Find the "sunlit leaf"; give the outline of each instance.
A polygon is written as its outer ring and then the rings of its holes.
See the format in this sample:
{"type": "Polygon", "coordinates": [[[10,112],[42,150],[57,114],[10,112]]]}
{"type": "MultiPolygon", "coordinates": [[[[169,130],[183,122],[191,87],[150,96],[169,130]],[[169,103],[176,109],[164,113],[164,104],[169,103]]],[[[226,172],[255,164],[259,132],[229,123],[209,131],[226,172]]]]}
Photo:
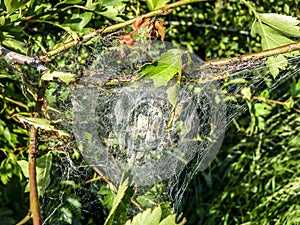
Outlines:
{"type": "MultiPolygon", "coordinates": [[[[267,14],[267,15],[263,14],[259,14],[258,20],[255,21],[252,26],[251,33],[252,37],[257,35],[261,36],[262,50],[266,50],[293,43],[295,41],[286,36],[287,32],[282,32],[283,27],[283,23],[277,21],[282,17],[267,14]],[[261,18],[269,22],[266,24],[260,20],[261,18]],[[276,22],[271,23],[272,16],[277,17],[272,19],[276,22]]],[[[280,69],[285,69],[287,65],[287,61],[286,57],[292,56],[298,53],[286,53],[283,55],[268,57],[267,64],[272,75],[275,79],[278,76],[280,69]]],[[[297,29],[299,30],[300,28],[295,26],[292,29],[290,24],[285,24],[288,28],[287,31],[289,35],[287,36],[292,36],[291,33],[295,33],[295,37],[297,32],[293,32],[297,29]]],[[[294,25],[296,23],[294,18],[287,17],[287,20],[292,20],[294,25]]],[[[284,21],[287,22],[289,21],[284,21]]]]}
{"type": "Polygon", "coordinates": [[[14,12],[15,11],[20,8],[28,2],[30,1],[28,0],[4,0],[4,4],[8,13],[10,14],[14,12]]]}
{"type": "Polygon", "coordinates": [[[125,225],[138,225],[142,224],[153,225],[159,225],[159,222],[161,218],[162,212],[161,207],[159,206],[153,209],[149,208],[133,217],[132,221],[130,220],[127,221],[125,225]]]}
{"type": "Polygon", "coordinates": [[[93,13],[89,12],[85,12],[81,14],[73,13],[71,18],[65,21],[62,25],[64,27],[69,27],[71,30],[76,31],[82,31],[85,26],[89,23],[92,17],[93,13]]]}
{"type": "Polygon", "coordinates": [[[117,22],[120,22],[125,21],[120,17],[119,16],[124,10],[126,5],[124,4],[121,5],[115,6],[107,6],[105,7],[106,11],[99,13],[102,15],[108,18],[117,22]]]}
{"type": "Polygon", "coordinates": [[[53,72],[49,72],[44,74],[41,79],[44,80],[48,81],[52,81],[56,78],[58,78],[63,82],[68,85],[71,84],[69,83],[75,81],[75,74],[70,73],[66,72],[61,72],[55,71],[53,72]]]}
{"type": "Polygon", "coordinates": [[[300,20],[299,20],[295,17],[280,14],[272,13],[260,13],[262,14],[257,14],[259,15],[259,19],[264,23],[288,36],[293,37],[300,37],[300,28],[299,26],[300,20]]]}
{"type": "Polygon", "coordinates": [[[15,38],[15,37],[8,34],[3,33],[4,35],[4,40],[2,42],[3,45],[12,50],[14,50],[16,51],[24,54],[26,51],[26,47],[25,49],[26,45],[25,42],[20,41],[16,39],[15,38]]]}
{"type": "Polygon", "coordinates": [[[264,117],[270,114],[272,109],[272,106],[268,105],[270,104],[264,103],[255,103],[254,106],[255,112],[255,116],[260,116],[264,117]]]}
{"type": "Polygon", "coordinates": [[[51,121],[43,118],[36,118],[26,117],[19,115],[17,115],[17,117],[21,123],[26,123],[32,125],[37,128],[40,128],[44,130],[59,132],[57,133],[62,136],[67,136],[67,137],[71,136],[67,133],[61,130],[56,129],[52,124],[51,126],[51,121]]]}
{"type": "Polygon", "coordinates": [[[255,37],[257,33],[262,39],[262,46],[263,50],[265,50],[278,47],[283,45],[290,44],[294,42],[293,40],[285,36],[279,31],[265,24],[264,24],[257,21],[253,24],[251,31],[251,35],[255,37]]]}
{"type": "Polygon", "coordinates": [[[61,4],[79,4],[83,1],[81,0],[65,0],[60,2],[55,6],[57,6],[61,4]]]}
{"type": "Polygon", "coordinates": [[[99,3],[103,6],[116,6],[121,4],[123,0],[98,0],[99,3]]]}
{"type": "Polygon", "coordinates": [[[77,199],[73,197],[68,197],[67,200],[72,206],[78,209],[80,209],[82,206],[81,202],[77,199]]]}
{"type": "Polygon", "coordinates": [[[246,100],[249,101],[251,100],[251,97],[252,95],[250,87],[244,87],[241,91],[241,93],[246,100]]]}
{"type": "Polygon", "coordinates": [[[183,218],[181,222],[177,223],[176,222],[176,215],[174,214],[172,215],[170,215],[160,222],[159,225],[182,225],[186,223],[186,219],[184,217],[184,220],[183,218]]]}
{"type": "Polygon", "coordinates": [[[147,5],[150,11],[152,11],[160,8],[166,5],[170,0],[147,0],[146,3],[147,1],[147,5]]]}
{"type": "Polygon", "coordinates": [[[133,220],[129,220],[124,224],[127,225],[139,225],[143,224],[152,225],[181,225],[185,224],[186,220],[187,219],[183,219],[181,222],[177,223],[176,222],[176,214],[169,215],[161,221],[162,214],[162,210],[160,204],[153,209],[149,208],[138,214],[131,219],[133,220]]]}
{"type": "Polygon", "coordinates": [[[284,55],[279,55],[277,56],[272,56],[268,58],[266,64],[268,65],[270,72],[275,79],[279,74],[280,69],[283,70],[285,70],[288,64],[288,62],[284,55]]]}
{"type": "Polygon", "coordinates": [[[164,53],[158,61],[152,64],[145,65],[139,73],[143,75],[147,78],[149,78],[153,80],[155,88],[156,87],[158,87],[166,85],[170,79],[171,80],[174,76],[174,75],[180,72],[181,68],[181,58],[183,51],[179,49],[171,49],[164,53]]]}

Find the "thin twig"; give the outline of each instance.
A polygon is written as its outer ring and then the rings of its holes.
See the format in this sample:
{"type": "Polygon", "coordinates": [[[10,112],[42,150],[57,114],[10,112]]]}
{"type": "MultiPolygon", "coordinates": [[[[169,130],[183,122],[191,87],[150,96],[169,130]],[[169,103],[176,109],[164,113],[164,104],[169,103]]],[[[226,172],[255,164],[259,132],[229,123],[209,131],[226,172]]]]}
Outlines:
{"type": "Polygon", "coordinates": [[[31,214],[29,211],[26,216],[20,221],[15,225],[23,225],[24,224],[31,219],[31,214]]]}
{"type": "MultiPolygon", "coordinates": [[[[258,96],[252,96],[252,100],[253,99],[261,101],[275,104],[285,106],[286,104],[285,102],[277,101],[279,100],[268,99],[258,96]]],[[[294,108],[295,107],[291,108],[293,110],[298,113],[300,113],[300,109],[294,108]]],[[[241,97],[243,96],[238,96],[241,97]]]]}

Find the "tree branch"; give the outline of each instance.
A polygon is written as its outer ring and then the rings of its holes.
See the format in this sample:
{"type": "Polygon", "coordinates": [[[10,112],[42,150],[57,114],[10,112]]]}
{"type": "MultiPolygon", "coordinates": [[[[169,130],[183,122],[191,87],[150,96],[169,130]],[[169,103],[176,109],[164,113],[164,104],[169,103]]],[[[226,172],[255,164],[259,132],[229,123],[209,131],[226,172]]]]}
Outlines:
{"type": "MultiPolygon", "coordinates": [[[[33,222],[34,225],[41,225],[42,221],[41,217],[40,206],[38,196],[37,184],[36,175],[36,155],[38,152],[37,145],[36,140],[37,142],[37,129],[33,125],[30,131],[30,135],[29,140],[30,140],[28,157],[29,171],[29,176],[30,198],[30,212],[32,216],[33,222]]],[[[1,46],[0,47],[0,53],[5,59],[9,61],[13,64],[29,65],[36,70],[41,74],[42,74],[50,70],[48,68],[40,64],[37,59],[20,54],[9,50],[1,46]]],[[[35,118],[39,117],[40,112],[44,102],[44,97],[47,86],[47,81],[42,81],[38,91],[36,106],[33,115],[35,118]]]]}
{"type": "MultiPolygon", "coordinates": [[[[44,55],[39,58],[41,62],[42,61],[45,62],[49,60],[49,58],[65,50],[75,46],[81,43],[87,42],[88,41],[94,37],[98,36],[98,35],[111,32],[120,29],[129,25],[133,23],[137,18],[135,18],[130,20],[116,24],[109,26],[108,27],[99,29],[81,37],[81,40],[70,40],[64,43],[63,45],[56,48],[48,52],[44,55]]],[[[167,5],[161,8],[145,14],[140,17],[145,18],[153,17],[159,15],[165,15],[169,13],[171,8],[173,8],[192,3],[207,1],[208,0],[180,0],[182,1],[175,2],[167,5]]]]}
{"type": "Polygon", "coordinates": [[[10,63],[15,64],[28,65],[33,68],[38,72],[42,74],[48,71],[49,71],[49,69],[41,64],[40,64],[38,59],[23,55],[7,49],[4,47],[0,45],[0,55],[2,55],[6,60],[12,62],[10,63]]]}
{"type": "Polygon", "coordinates": [[[240,55],[240,56],[222,59],[210,60],[207,61],[200,67],[204,69],[210,67],[220,67],[228,65],[237,65],[242,63],[251,61],[255,61],[266,58],[271,56],[275,56],[281,54],[298,50],[300,50],[300,41],[294,43],[286,45],[271,49],[263,51],[256,53],[240,55]]]}

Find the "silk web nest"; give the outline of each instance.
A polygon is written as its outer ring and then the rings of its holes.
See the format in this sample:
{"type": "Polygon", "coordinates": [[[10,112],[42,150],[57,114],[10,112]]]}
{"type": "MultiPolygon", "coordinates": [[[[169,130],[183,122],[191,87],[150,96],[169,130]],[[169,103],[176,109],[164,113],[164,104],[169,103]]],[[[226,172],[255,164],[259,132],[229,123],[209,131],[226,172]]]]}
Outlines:
{"type": "Polygon", "coordinates": [[[200,58],[182,49],[165,42],[147,42],[128,46],[124,45],[112,48],[100,55],[92,64],[76,84],[71,87],[73,122],[72,131],[75,137],[79,150],[89,164],[94,166],[109,179],[116,184],[120,183],[125,173],[137,185],[142,186],[151,185],[167,179],[180,172],[193,158],[198,157],[196,170],[202,170],[206,168],[217,152],[222,141],[225,124],[225,108],[221,96],[217,94],[218,86],[217,82],[198,83],[199,76],[205,79],[205,73],[198,71],[202,63],[200,58]]]}

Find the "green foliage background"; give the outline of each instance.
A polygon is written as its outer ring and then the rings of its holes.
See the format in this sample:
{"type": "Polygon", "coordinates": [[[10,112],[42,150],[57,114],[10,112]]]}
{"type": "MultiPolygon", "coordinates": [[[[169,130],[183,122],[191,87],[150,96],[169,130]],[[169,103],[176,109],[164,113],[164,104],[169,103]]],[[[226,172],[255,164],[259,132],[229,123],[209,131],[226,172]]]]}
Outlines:
{"type": "MultiPolygon", "coordinates": [[[[270,98],[283,102],[287,102],[286,107],[272,103],[270,111],[264,118],[265,127],[258,128],[257,124],[251,124],[251,118],[258,115],[245,112],[228,128],[221,152],[209,168],[194,178],[186,194],[182,207],[183,216],[187,218],[187,224],[300,224],[299,194],[300,186],[299,154],[300,150],[300,115],[287,106],[290,101],[295,108],[300,108],[299,95],[300,84],[299,79],[299,68],[294,68],[297,73],[272,92],[270,98]]],[[[98,1],[65,0],[61,1],[21,1],[0,1],[0,41],[5,47],[30,56],[42,55],[70,38],[77,38],[96,29],[130,19],[149,11],[148,7],[155,8],[151,2],[130,0],[98,1]]],[[[0,57],[0,180],[0,224],[15,224],[27,214],[29,207],[28,192],[25,192],[27,181],[21,161],[27,160],[28,146],[28,128],[19,122],[15,114],[29,116],[34,107],[39,78],[38,74],[26,66],[10,65],[0,57]]],[[[107,185],[99,179],[92,169],[87,167],[68,141],[41,130],[39,134],[39,149],[44,157],[52,151],[51,163],[44,167],[50,174],[51,181],[42,183],[44,192],[41,201],[44,218],[54,213],[48,224],[103,224],[113,206],[114,196],[107,185]],[[72,168],[66,154],[71,157],[73,165],[83,167],[85,172],[78,172],[72,168]],[[57,210],[58,200],[61,204],[57,210]]],[[[240,1],[218,0],[187,5],[176,8],[170,14],[160,17],[167,22],[166,40],[186,47],[200,56],[203,60],[235,56],[246,53],[261,51],[260,37],[253,38],[249,34],[254,17],[247,6],[240,1]]],[[[46,65],[52,69],[77,72],[88,64],[89,54],[95,46],[92,41],[84,45],[61,53],[52,58],[46,65]]],[[[257,0],[252,2],[257,11],[277,13],[299,17],[299,0],[283,0],[275,1],[257,0]]],[[[167,203],[162,205],[164,218],[169,214],[167,203]]],[[[110,38],[101,38],[93,41],[112,42],[110,38]]],[[[50,175],[39,178],[48,181],[50,175]]]]}

